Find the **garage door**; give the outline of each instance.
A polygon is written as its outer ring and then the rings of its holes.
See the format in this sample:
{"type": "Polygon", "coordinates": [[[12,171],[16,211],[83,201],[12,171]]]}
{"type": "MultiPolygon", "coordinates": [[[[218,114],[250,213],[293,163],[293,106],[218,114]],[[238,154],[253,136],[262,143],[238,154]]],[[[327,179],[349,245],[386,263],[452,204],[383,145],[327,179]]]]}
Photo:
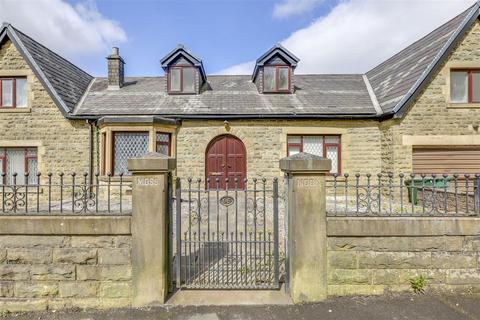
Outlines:
{"type": "Polygon", "coordinates": [[[453,147],[431,148],[429,147],[413,148],[413,172],[418,173],[424,173],[428,174],[435,173],[446,173],[450,174],[457,173],[461,174],[466,173],[474,174],[476,173],[480,173],[480,146],[470,147],[461,147],[451,146],[453,147]]]}

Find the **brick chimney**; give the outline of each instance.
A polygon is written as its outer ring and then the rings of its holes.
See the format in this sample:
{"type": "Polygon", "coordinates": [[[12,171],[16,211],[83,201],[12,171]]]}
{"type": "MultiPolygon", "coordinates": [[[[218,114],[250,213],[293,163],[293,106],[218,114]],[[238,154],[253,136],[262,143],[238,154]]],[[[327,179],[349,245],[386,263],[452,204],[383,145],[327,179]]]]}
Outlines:
{"type": "Polygon", "coordinates": [[[108,65],[108,89],[117,90],[121,88],[124,84],[124,68],[125,62],[119,54],[119,47],[112,47],[112,53],[107,57],[108,65]]]}

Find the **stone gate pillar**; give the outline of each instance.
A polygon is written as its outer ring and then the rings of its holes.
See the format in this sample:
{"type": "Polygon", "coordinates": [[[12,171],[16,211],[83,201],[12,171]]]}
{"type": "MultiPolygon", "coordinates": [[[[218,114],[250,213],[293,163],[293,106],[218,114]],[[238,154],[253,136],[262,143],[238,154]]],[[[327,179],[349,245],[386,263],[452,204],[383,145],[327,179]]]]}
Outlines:
{"type": "Polygon", "coordinates": [[[305,153],[300,153],[280,160],[280,169],[286,173],[288,178],[288,253],[289,285],[291,297],[295,303],[304,302],[314,302],[324,300],[327,296],[327,262],[326,207],[325,174],[331,170],[331,160],[305,153]]]}
{"type": "Polygon", "coordinates": [[[157,153],[150,153],[141,157],[127,160],[128,170],[133,174],[132,189],[132,240],[133,296],[132,303],[135,307],[164,303],[168,292],[168,214],[167,210],[168,198],[168,173],[174,170],[176,166],[176,159],[157,153]]]}

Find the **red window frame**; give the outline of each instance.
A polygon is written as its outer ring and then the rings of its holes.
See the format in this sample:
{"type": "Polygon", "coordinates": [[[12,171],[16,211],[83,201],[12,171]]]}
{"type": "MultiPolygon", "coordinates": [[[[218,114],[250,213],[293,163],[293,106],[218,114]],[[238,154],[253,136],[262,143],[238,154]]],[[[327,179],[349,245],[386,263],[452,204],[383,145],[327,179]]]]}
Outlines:
{"type": "MultiPolygon", "coordinates": [[[[1,153],[0,156],[0,160],[2,160],[2,166],[1,171],[2,173],[6,173],[7,157],[7,151],[13,149],[23,149],[24,151],[24,170],[25,172],[21,173],[17,172],[17,174],[24,174],[27,172],[30,172],[29,163],[28,165],[29,160],[33,159],[37,160],[37,164],[38,162],[38,149],[35,147],[0,147],[4,150],[2,155],[1,153]],[[29,155],[28,154],[28,149],[33,149],[37,152],[35,156],[29,155]]],[[[7,183],[3,180],[3,184],[7,183]]]]}
{"type": "Polygon", "coordinates": [[[115,144],[116,134],[129,133],[143,133],[148,135],[150,141],[150,136],[149,131],[113,131],[112,134],[112,144],[111,149],[112,147],[111,160],[111,173],[114,177],[115,173],[115,144]]]}
{"type": "MultiPolygon", "coordinates": [[[[322,141],[323,153],[324,157],[327,153],[327,147],[336,147],[338,151],[337,152],[337,174],[341,174],[341,135],[337,135],[329,134],[325,135],[319,134],[313,134],[301,135],[293,134],[291,135],[287,135],[287,155],[288,156],[290,152],[290,147],[297,147],[303,153],[304,137],[307,136],[313,136],[322,137],[322,141]],[[338,143],[326,143],[326,137],[338,137],[338,143]],[[300,137],[300,143],[292,143],[288,142],[290,137],[300,137]]],[[[328,173],[331,174],[333,173],[328,173]]]]}
{"type": "MultiPolygon", "coordinates": [[[[472,74],[475,73],[479,73],[480,75],[480,69],[452,69],[451,72],[467,72],[467,103],[480,103],[480,100],[476,101],[473,100],[473,79],[472,74]]],[[[480,85],[478,89],[480,94],[480,85]]],[[[455,102],[458,103],[462,103],[460,102],[455,102]]]]}
{"type": "Polygon", "coordinates": [[[155,147],[155,151],[157,151],[159,145],[166,145],[168,149],[168,156],[171,156],[171,133],[163,132],[156,132],[155,135],[156,143],[155,147]],[[157,134],[163,134],[168,136],[168,140],[167,142],[163,141],[158,141],[157,138],[157,134]]]}
{"type": "Polygon", "coordinates": [[[286,93],[291,91],[291,67],[283,65],[267,65],[269,66],[264,66],[264,70],[266,68],[275,68],[275,89],[273,90],[265,90],[265,85],[264,87],[265,79],[265,72],[263,72],[263,92],[269,93],[280,92],[286,93]],[[288,71],[288,89],[280,89],[279,86],[280,74],[279,70],[281,69],[287,69],[288,71]]]}
{"type": "Polygon", "coordinates": [[[190,94],[195,93],[197,89],[196,84],[195,78],[196,76],[196,72],[195,67],[187,66],[174,66],[169,68],[168,73],[168,92],[174,94],[190,94]],[[184,89],[184,85],[183,81],[184,75],[184,69],[187,69],[185,68],[189,68],[193,69],[194,73],[194,90],[190,92],[191,91],[185,92],[184,89]],[[171,74],[173,69],[180,69],[180,90],[172,90],[171,87],[171,74]]]}
{"type": "Polygon", "coordinates": [[[16,78],[13,78],[4,77],[0,78],[0,108],[16,108],[16,78]],[[3,81],[5,80],[11,80],[12,82],[12,105],[10,106],[4,106],[3,103],[3,81]]]}

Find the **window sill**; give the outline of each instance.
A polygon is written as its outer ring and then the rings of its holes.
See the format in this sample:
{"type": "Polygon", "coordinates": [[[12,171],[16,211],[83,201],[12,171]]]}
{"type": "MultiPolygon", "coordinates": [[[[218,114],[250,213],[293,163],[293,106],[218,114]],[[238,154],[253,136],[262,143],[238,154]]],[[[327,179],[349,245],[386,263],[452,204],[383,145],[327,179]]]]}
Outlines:
{"type": "Polygon", "coordinates": [[[480,109],[480,103],[449,103],[447,107],[447,109],[480,109]]]}
{"type": "Polygon", "coordinates": [[[31,108],[0,108],[0,113],[29,113],[31,112],[31,108]]]}

